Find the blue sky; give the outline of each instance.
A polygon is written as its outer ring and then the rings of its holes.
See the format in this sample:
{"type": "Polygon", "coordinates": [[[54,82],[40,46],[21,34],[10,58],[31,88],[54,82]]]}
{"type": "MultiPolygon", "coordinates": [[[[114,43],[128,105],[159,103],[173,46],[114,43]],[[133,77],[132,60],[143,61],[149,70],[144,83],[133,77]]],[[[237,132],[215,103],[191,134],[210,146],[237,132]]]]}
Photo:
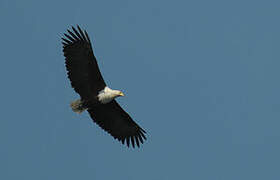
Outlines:
{"type": "Polygon", "coordinates": [[[160,180],[181,179],[204,180],[249,180],[276,180],[280,179],[279,167],[280,135],[280,95],[279,70],[280,46],[279,1],[240,0],[232,1],[213,0],[167,1],[96,1],[92,0],[76,1],[0,0],[1,38],[1,55],[0,78],[1,84],[0,157],[0,179],[11,180],[24,179],[28,180],[83,179],[127,179],[136,180],[145,179],[160,180]],[[129,149],[119,143],[93,123],[87,114],[78,115],[72,112],[68,102],[78,98],[71,87],[66,75],[60,38],[67,28],[77,24],[87,30],[92,41],[102,74],[110,87],[123,90],[126,96],[117,100],[147,132],[148,141],[139,149],[129,149]]]}

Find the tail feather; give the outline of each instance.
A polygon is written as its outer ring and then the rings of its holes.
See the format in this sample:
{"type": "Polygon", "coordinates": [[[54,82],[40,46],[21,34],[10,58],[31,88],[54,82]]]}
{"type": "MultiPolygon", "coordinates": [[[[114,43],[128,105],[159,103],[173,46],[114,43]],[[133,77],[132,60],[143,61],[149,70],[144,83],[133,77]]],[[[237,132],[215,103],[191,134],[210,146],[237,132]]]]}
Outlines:
{"type": "Polygon", "coordinates": [[[83,107],[83,104],[81,100],[79,99],[77,100],[76,100],[72,102],[71,103],[70,105],[73,111],[80,114],[81,113],[87,109],[83,107]]]}

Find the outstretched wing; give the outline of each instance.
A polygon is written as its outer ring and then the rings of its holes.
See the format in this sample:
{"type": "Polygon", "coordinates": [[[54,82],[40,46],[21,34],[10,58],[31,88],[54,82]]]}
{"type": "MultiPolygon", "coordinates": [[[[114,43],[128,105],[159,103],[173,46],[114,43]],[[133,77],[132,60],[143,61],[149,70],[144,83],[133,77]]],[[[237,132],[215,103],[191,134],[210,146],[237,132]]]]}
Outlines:
{"type": "Polygon", "coordinates": [[[140,126],[135,123],[132,119],[120,106],[115,100],[114,100],[109,103],[100,105],[99,106],[89,107],[88,111],[90,115],[94,122],[98,124],[99,126],[110,134],[116,139],[120,140],[124,145],[125,141],[128,147],[129,147],[131,141],[132,146],[135,147],[135,142],[138,147],[139,147],[141,142],[142,143],[143,143],[143,139],[147,139],[146,138],[144,134],[146,133],[140,126]]]}
{"type": "Polygon", "coordinates": [[[83,32],[79,26],[77,26],[78,30],[73,27],[72,28],[73,31],[67,30],[69,34],[64,34],[66,38],[62,38],[63,50],[65,58],[66,68],[68,72],[68,76],[71,82],[71,84],[75,91],[80,95],[82,99],[88,99],[92,97],[97,95],[99,91],[103,89],[106,85],[99,70],[97,62],[93,52],[90,40],[88,35],[86,31],[83,32]]]}

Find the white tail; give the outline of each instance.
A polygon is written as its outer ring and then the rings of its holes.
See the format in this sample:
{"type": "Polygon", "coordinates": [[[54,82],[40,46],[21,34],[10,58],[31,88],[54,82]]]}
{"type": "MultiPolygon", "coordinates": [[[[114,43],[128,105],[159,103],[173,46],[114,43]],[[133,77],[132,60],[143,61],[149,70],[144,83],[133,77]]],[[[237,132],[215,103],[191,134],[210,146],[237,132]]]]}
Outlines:
{"type": "Polygon", "coordinates": [[[82,106],[83,105],[81,100],[79,99],[77,100],[76,100],[72,102],[71,103],[70,105],[73,111],[80,114],[81,113],[87,109],[82,106]]]}

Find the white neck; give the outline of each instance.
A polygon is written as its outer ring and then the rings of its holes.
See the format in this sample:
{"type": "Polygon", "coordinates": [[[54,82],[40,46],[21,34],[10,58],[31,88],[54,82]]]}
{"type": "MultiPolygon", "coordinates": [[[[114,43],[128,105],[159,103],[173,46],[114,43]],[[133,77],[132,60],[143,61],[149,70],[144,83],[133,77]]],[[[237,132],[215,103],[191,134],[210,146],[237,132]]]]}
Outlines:
{"type": "Polygon", "coordinates": [[[103,90],[101,90],[97,96],[99,101],[103,104],[109,103],[111,101],[116,97],[118,96],[120,91],[111,89],[110,88],[106,86],[103,90]]]}

